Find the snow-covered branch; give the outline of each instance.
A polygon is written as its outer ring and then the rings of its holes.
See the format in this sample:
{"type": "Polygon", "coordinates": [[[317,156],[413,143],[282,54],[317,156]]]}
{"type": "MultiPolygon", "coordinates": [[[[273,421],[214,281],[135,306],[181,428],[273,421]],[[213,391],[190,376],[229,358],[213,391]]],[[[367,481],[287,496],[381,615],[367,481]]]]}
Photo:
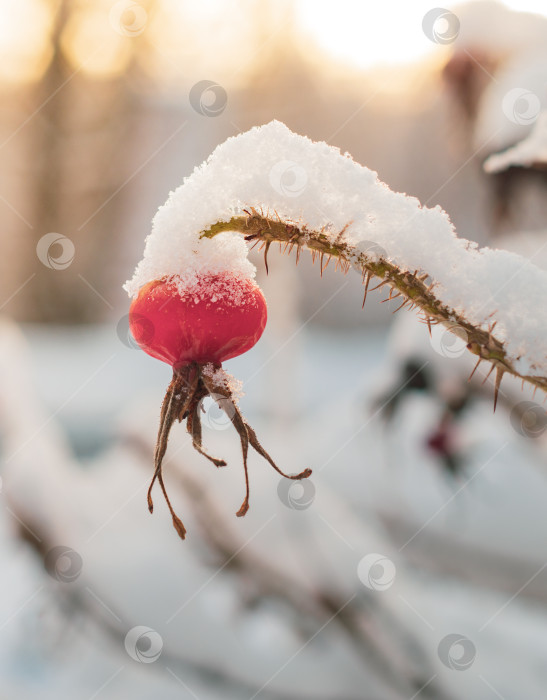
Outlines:
{"type": "Polygon", "coordinates": [[[273,241],[308,249],[324,263],[335,256],[344,272],[352,268],[360,271],[366,289],[374,276],[405,304],[418,308],[427,323],[442,323],[466,340],[469,350],[496,370],[496,388],[505,371],[547,390],[547,307],[541,301],[547,297],[547,274],[525,259],[508,251],[477,247],[476,243],[458,237],[447,215],[440,207],[426,208],[415,198],[391,191],[376,174],[325,143],[316,143],[294,133],[277,121],[227,140],[171,195],[154,219],[152,234],[147,239],[144,257],[126,288],[133,297],[144,283],[161,278],[180,279],[186,290],[201,276],[229,269],[235,277],[254,277],[254,269],[247,258],[247,246],[237,233],[244,234],[247,241],[262,242],[267,250],[273,241]]]}
{"type": "MultiPolygon", "coordinates": [[[[421,310],[425,323],[442,323],[462,337],[466,338],[469,350],[481,360],[489,361],[497,372],[496,387],[505,371],[547,390],[547,378],[518,373],[509,358],[503,344],[493,334],[496,324],[494,319],[486,330],[472,324],[460,313],[446,305],[435,295],[434,284],[426,273],[420,274],[417,269],[412,273],[402,270],[384,258],[376,260],[358,247],[344,242],[342,235],[338,241],[332,241],[322,232],[309,231],[305,226],[298,226],[260,214],[254,209],[247,217],[234,217],[226,222],[218,222],[201,235],[211,237],[223,231],[239,231],[244,234],[247,240],[259,240],[265,243],[265,257],[269,246],[274,240],[298,249],[305,247],[312,251],[312,255],[319,255],[321,271],[329,258],[334,257],[339,261],[341,268],[346,274],[351,267],[357,266],[362,272],[365,291],[365,300],[371,278],[378,277],[379,281],[377,288],[386,285],[396,292],[390,291],[389,299],[403,298],[399,309],[407,306],[421,310]]],[[[375,247],[371,244],[372,253],[375,247]]]]}

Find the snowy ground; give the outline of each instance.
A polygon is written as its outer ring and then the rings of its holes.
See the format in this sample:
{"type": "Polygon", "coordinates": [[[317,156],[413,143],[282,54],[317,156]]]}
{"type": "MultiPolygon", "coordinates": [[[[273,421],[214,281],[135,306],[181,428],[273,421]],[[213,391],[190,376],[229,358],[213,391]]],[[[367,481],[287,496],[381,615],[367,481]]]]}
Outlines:
{"type": "MultiPolygon", "coordinates": [[[[478,402],[460,426],[460,439],[469,454],[463,473],[451,482],[422,444],[436,416],[435,400],[414,394],[404,403],[396,424],[387,429],[371,404],[393,374],[386,330],[372,329],[336,336],[307,327],[273,355],[275,338],[267,336],[252,352],[227,364],[226,368],[246,383],[242,407],[266,447],[289,472],[312,466],[314,491],[290,491],[290,496],[302,509],[288,508],[276,475],[258,459],[251,460],[251,510],[243,521],[234,517],[244,491],[236,436],[231,429],[206,431],[211,450],[228,457],[229,468],[217,471],[188,449],[183,428],[175,425],[167,476],[190,534],[186,543],[178,541],[159,498],[154,517],[146,510],[145,493],[150,473],[150,455],[162,392],[169,379],[169,369],[121,343],[113,325],[76,331],[24,329],[30,343],[33,380],[45,405],[44,413],[25,407],[24,358],[17,339],[5,328],[0,335],[0,418],[4,425],[0,541],[3,574],[0,592],[0,698],[146,698],[301,698],[427,698],[544,698],[545,676],[543,643],[547,629],[547,581],[545,553],[547,478],[542,442],[517,436],[502,405],[493,418],[490,401],[478,402]],[[45,572],[39,557],[15,536],[20,518],[46,545],[74,547],[83,564],[74,581],[59,581],[45,572]],[[159,634],[161,653],[154,663],[138,663],[127,651],[127,631],[142,624],[159,634]],[[213,527],[250,559],[234,567],[212,547],[200,528],[199,514],[215,508],[213,527]],[[331,597],[336,612],[345,606],[358,629],[356,642],[342,616],[324,618],[298,604],[298,595],[311,600],[317,591],[331,597]],[[194,486],[210,496],[212,502],[196,509],[196,497],[181,489],[174,467],[180,464],[194,486]],[[262,566],[272,567],[265,578],[293,591],[286,600],[253,577],[262,566]],[[51,429],[58,420],[81,461],[77,462],[51,429]],[[372,553],[388,559],[366,569],[372,553]],[[10,404],[16,386],[20,397],[10,404]]],[[[425,328],[408,322],[396,330],[408,345],[396,344],[399,353],[415,352],[455,376],[467,371],[467,357],[447,361],[432,352],[425,328]]],[[[148,637],[153,653],[158,637],[148,637]]]]}

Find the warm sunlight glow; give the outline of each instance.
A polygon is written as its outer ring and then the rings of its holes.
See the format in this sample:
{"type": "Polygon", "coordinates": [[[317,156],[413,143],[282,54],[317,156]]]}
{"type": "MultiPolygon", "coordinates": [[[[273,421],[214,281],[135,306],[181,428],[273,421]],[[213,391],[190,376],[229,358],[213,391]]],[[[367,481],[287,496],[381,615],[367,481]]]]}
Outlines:
{"type": "Polygon", "coordinates": [[[37,79],[46,67],[50,53],[48,34],[51,18],[47,6],[40,0],[0,0],[0,81],[9,83],[16,82],[25,82],[37,79]]]}
{"type": "MultiPolygon", "coordinates": [[[[297,9],[297,19],[302,30],[307,33],[334,57],[358,67],[367,68],[383,65],[393,65],[415,61],[441,48],[426,37],[422,29],[422,19],[427,12],[436,7],[454,7],[454,3],[437,3],[432,0],[385,0],[373,3],[350,0],[338,0],[332,3],[322,3],[315,0],[295,0],[297,9]]],[[[547,4],[545,0],[510,0],[504,4],[516,10],[547,13],[547,4]]]]}
{"type": "MultiPolygon", "coordinates": [[[[372,3],[361,0],[289,0],[267,3],[250,0],[228,3],[224,0],[156,0],[152,2],[133,0],[70,0],[67,4],[67,22],[60,43],[71,69],[100,78],[122,75],[135,57],[155,82],[168,85],[192,84],[204,75],[232,84],[245,81],[260,61],[268,57],[276,61],[276,53],[268,54],[294,20],[301,37],[300,46],[311,53],[316,46],[323,57],[339,70],[340,65],[360,69],[379,68],[392,69],[388,82],[392,87],[409,81],[401,66],[411,66],[427,55],[442,60],[450,48],[450,41],[435,42],[426,36],[422,27],[423,16],[438,7],[457,8],[456,3],[431,0],[384,0],[372,3]]],[[[0,82],[15,83],[39,80],[51,57],[50,32],[55,3],[50,0],[0,0],[0,82]]],[[[535,12],[547,17],[547,0],[506,0],[501,6],[522,12],[535,12]]],[[[442,17],[435,26],[437,32],[447,31],[442,17]]],[[[481,38],[482,28],[480,21],[475,28],[481,38]]],[[[483,35],[488,38],[488,26],[483,35]]]]}
{"type": "Polygon", "coordinates": [[[215,80],[228,81],[232,84],[237,84],[238,80],[245,77],[245,69],[252,65],[257,51],[251,31],[252,21],[247,4],[238,2],[228,3],[223,0],[201,0],[197,2],[182,2],[178,0],[162,0],[156,12],[151,16],[143,37],[150,47],[147,67],[154,80],[167,85],[193,83],[204,76],[213,76],[215,80]]]}
{"type": "Polygon", "coordinates": [[[98,3],[94,5],[90,5],[73,12],[63,33],[62,40],[63,51],[74,69],[79,69],[84,73],[99,77],[109,77],[120,74],[125,70],[131,57],[131,43],[133,37],[123,35],[120,31],[116,31],[117,25],[114,25],[109,15],[109,7],[105,4],[98,3]]]}

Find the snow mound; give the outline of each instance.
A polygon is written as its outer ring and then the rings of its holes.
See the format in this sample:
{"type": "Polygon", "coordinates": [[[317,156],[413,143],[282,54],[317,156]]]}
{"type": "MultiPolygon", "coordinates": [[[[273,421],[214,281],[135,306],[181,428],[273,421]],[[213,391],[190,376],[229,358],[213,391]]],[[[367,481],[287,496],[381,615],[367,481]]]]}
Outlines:
{"type": "Polygon", "coordinates": [[[310,230],[322,230],[334,240],[343,229],[344,241],[376,257],[382,255],[405,271],[425,270],[434,281],[436,297],[471,323],[486,330],[496,321],[496,337],[504,343],[509,358],[521,374],[540,375],[547,369],[547,306],[540,301],[547,298],[547,274],[520,256],[501,250],[479,249],[476,243],[458,238],[448,216],[440,207],[426,208],[416,198],[392,191],[370,170],[323,142],[315,143],[305,137],[293,133],[282,123],[275,121],[227,140],[171,194],[154,218],[152,231],[147,240],[143,259],[125,288],[130,295],[136,295],[142,285],[156,278],[179,276],[183,282],[211,272],[231,271],[236,277],[253,277],[255,270],[246,257],[247,248],[240,234],[226,232],[208,240],[199,235],[218,221],[227,221],[253,207],[289,222],[304,223],[310,230]]]}
{"type": "Polygon", "coordinates": [[[501,153],[492,155],[485,161],[484,166],[485,171],[490,173],[499,172],[513,166],[529,167],[536,163],[547,163],[547,110],[544,110],[539,116],[531,133],[525,139],[506,151],[501,153]]]}

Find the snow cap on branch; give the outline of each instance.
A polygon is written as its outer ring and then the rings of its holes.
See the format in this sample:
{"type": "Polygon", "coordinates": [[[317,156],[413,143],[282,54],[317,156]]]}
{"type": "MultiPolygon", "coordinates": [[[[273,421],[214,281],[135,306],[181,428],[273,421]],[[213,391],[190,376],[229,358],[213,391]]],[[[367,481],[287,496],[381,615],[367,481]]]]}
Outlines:
{"type": "Polygon", "coordinates": [[[547,296],[547,274],[528,261],[513,253],[485,248],[479,250],[477,244],[457,237],[448,215],[439,207],[428,209],[413,197],[391,191],[373,172],[324,142],[316,143],[307,138],[293,133],[282,123],[275,121],[227,140],[171,194],[154,218],[152,232],[147,238],[144,257],[125,288],[130,295],[136,295],[140,287],[151,280],[176,275],[188,286],[199,275],[227,270],[237,277],[253,277],[255,270],[246,257],[246,245],[239,234],[227,232],[206,239],[199,235],[219,221],[228,221],[253,207],[272,218],[305,226],[308,231],[322,231],[334,241],[343,229],[343,243],[377,258],[380,250],[386,251],[386,259],[402,271],[424,271],[433,279],[435,297],[474,326],[487,330],[496,322],[496,336],[504,345],[508,358],[521,374],[542,375],[547,368],[547,306],[542,302],[547,296]]]}
{"type": "Polygon", "coordinates": [[[539,115],[531,133],[524,139],[512,147],[501,153],[492,155],[484,162],[484,170],[489,173],[499,172],[507,169],[512,166],[529,167],[536,165],[547,166],[547,110],[545,110],[539,115]]]}
{"type": "Polygon", "coordinates": [[[207,161],[196,169],[159,209],[153,221],[152,232],[147,238],[144,256],[133,277],[124,287],[133,297],[141,286],[152,280],[173,275],[190,280],[196,275],[229,270],[237,276],[254,277],[254,268],[246,258],[247,249],[239,235],[226,233],[210,239],[200,239],[200,233],[218,221],[227,221],[252,206],[294,222],[305,222],[309,229],[319,230],[325,228],[335,235],[351,221],[346,239],[356,244],[361,240],[375,241],[390,249],[390,254],[412,258],[418,244],[412,233],[418,229],[428,238],[435,236],[449,241],[455,236],[447,215],[440,209],[423,209],[417,199],[393,192],[377,178],[376,173],[352,160],[348,154],[342,155],[338,149],[293,133],[282,123],[274,121],[231,138],[217,147],[207,161]]]}

